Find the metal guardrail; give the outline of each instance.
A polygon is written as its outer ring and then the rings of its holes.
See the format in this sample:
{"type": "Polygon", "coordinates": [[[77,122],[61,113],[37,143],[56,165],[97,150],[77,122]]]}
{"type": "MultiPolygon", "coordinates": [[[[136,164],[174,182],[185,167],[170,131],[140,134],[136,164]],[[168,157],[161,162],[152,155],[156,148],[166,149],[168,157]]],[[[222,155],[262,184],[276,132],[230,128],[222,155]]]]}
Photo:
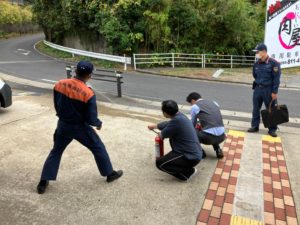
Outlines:
{"type": "Polygon", "coordinates": [[[115,62],[123,63],[124,65],[124,69],[126,72],[127,68],[127,64],[131,64],[131,58],[129,57],[123,56],[118,56],[106,54],[92,52],[66,47],[60,45],[54,44],[45,40],[42,42],[48,46],[58,50],[71,53],[74,57],[74,55],[78,55],[85,56],[93,58],[105,60],[115,62]]]}
{"type": "Polygon", "coordinates": [[[208,65],[227,66],[231,68],[241,66],[252,66],[255,61],[255,57],[253,56],[226,55],[208,54],[198,54],[176,53],[157,53],[153,54],[134,54],[133,59],[134,69],[136,70],[138,65],[155,65],[164,66],[171,65],[174,69],[176,65],[191,65],[189,64],[199,65],[203,68],[206,68],[208,65]]]}
{"type": "MultiPolygon", "coordinates": [[[[122,72],[120,71],[112,70],[100,69],[96,69],[93,73],[92,78],[90,79],[104,81],[106,82],[117,83],[117,91],[118,97],[122,97],[122,90],[121,86],[124,82],[121,80],[123,79],[122,72]]],[[[70,66],[66,66],[66,72],[67,78],[72,78],[75,71],[75,66],[69,65],[70,66]]]]}

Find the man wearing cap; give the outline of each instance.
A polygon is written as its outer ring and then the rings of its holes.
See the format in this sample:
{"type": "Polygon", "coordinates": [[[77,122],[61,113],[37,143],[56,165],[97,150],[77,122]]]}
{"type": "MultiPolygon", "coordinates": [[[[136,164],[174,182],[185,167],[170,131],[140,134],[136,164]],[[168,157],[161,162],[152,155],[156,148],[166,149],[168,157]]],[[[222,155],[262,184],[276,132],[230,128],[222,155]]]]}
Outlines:
{"type": "MultiPolygon", "coordinates": [[[[254,79],[253,86],[253,109],[251,127],[248,131],[252,133],[259,131],[260,117],[260,110],[262,106],[262,103],[264,103],[265,107],[268,108],[272,100],[274,105],[276,100],[277,100],[277,96],[280,83],[281,70],[280,63],[274,59],[269,57],[267,51],[267,46],[262,43],[257,45],[255,49],[257,61],[255,63],[253,67],[253,75],[254,79]]],[[[270,127],[268,133],[273,137],[277,137],[276,131],[278,127],[270,127]]]]}
{"type": "Polygon", "coordinates": [[[92,127],[96,127],[97,130],[101,130],[102,124],[98,117],[95,93],[85,84],[91,77],[93,70],[93,65],[87,61],[81,61],[77,65],[75,78],[61,80],[55,84],[54,91],[54,105],[58,118],[59,118],[57,127],[54,134],[54,146],[45,162],[42,172],[40,181],[37,187],[37,193],[42,194],[45,192],[50,180],[56,180],[57,175],[61,158],[64,151],[67,146],[74,139],[79,142],[90,150],[94,156],[98,169],[101,175],[107,177],[107,182],[111,182],[122,176],[123,172],[113,170],[110,159],[105,147],[100,138],[92,127]]]}

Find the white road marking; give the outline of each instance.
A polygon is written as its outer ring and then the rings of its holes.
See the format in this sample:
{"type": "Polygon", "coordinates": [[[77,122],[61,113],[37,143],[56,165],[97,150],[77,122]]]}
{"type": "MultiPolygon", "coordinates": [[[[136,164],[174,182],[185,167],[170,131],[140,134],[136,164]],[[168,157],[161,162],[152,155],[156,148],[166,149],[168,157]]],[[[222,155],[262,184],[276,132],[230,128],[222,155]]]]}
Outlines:
{"type": "Polygon", "coordinates": [[[20,54],[26,55],[26,56],[30,54],[31,51],[23,49],[17,49],[17,52],[22,53],[20,54]]]}
{"type": "Polygon", "coordinates": [[[41,80],[52,83],[56,83],[57,81],[46,79],[41,79],[41,80]]]}
{"type": "Polygon", "coordinates": [[[18,61],[0,61],[0,64],[10,64],[25,63],[35,63],[46,62],[50,62],[54,60],[20,60],[18,61]]]}

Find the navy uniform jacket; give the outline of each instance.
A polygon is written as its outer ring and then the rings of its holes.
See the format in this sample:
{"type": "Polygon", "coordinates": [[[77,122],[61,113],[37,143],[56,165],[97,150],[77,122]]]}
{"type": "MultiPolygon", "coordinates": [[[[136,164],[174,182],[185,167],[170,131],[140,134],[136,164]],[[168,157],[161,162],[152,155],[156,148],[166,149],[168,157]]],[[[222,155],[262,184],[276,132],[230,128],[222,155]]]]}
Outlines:
{"type": "Polygon", "coordinates": [[[102,123],[98,118],[97,108],[96,101],[96,97],[93,91],[82,81],[73,77],[72,79],[67,79],[61,80],[55,84],[54,91],[54,104],[57,115],[61,121],[72,124],[81,124],[85,123],[89,125],[99,127],[102,123]]]}
{"type": "Polygon", "coordinates": [[[259,60],[254,64],[253,69],[253,76],[255,80],[256,85],[259,85],[267,87],[270,86],[272,87],[272,93],[273,93],[277,94],[280,83],[281,70],[280,63],[275,60],[276,59],[270,58],[268,55],[267,61],[263,62],[259,60]]]}

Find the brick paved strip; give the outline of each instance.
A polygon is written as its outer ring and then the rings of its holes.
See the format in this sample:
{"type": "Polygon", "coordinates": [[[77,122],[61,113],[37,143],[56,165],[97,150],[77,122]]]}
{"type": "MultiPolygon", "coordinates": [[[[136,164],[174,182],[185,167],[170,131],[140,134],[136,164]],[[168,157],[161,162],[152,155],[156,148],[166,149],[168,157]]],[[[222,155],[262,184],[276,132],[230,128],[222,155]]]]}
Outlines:
{"type": "Polygon", "coordinates": [[[244,133],[235,131],[229,131],[225,142],[223,146],[224,158],[219,160],[216,167],[215,171],[212,177],[201,209],[197,221],[197,225],[212,224],[228,225],[230,224],[233,206],[234,197],[237,181],[238,172],[240,167],[240,163],[241,155],[243,151],[244,139],[244,133]]]}
{"type": "Polygon", "coordinates": [[[264,197],[264,221],[266,225],[280,224],[293,225],[298,225],[295,205],[293,197],[287,168],[282,145],[280,138],[274,138],[267,136],[263,136],[262,146],[263,156],[263,165],[264,197]]]}

